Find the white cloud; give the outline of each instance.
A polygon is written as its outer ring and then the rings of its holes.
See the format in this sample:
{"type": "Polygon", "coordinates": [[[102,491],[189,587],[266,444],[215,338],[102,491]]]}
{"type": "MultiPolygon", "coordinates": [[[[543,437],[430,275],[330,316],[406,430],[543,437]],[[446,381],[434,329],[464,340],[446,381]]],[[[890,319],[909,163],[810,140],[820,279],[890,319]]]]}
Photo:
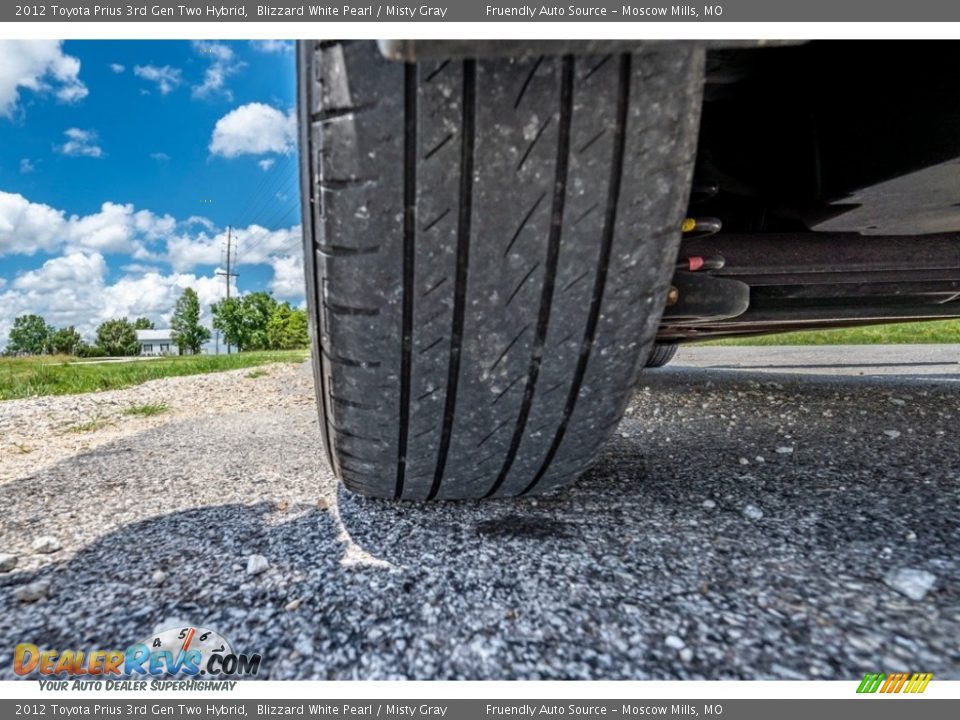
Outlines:
{"type": "Polygon", "coordinates": [[[204,78],[202,83],[193,87],[192,94],[194,98],[209,98],[217,95],[221,95],[228,100],[234,99],[232,93],[226,86],[226,81],[228,77],[236,73],[245,66],[244,62],[236,60],[232,49],[227,45],[220,43],[194,41],[193,46],[196,51],[210,59],[210,64],[204,74],[204,78]]]}
{"type": "Polygon", "coordinates": [[[111,63],[109,66],[112,71],[117,74],[122,74],[125,70],[125,66],[121,64],[115,63],[111,63]]]}
{"type": "Polygon", "coordinates": [[[160,67],[151,65],[139,66],[134,66],[134,74],[143,79],[156,83],[161,94],[165,95],[171,92],[175,89],[182,83],[181,70],[167,65],[160,67]]]}
{"type": "Polygon", "coordinates": [[[293,51],[293,42],[282,40],[251,40],[251,46],[257,51],[270,54],[278,54],[289,53],[293,51]]]}
{"type": "Polygon", "coordinates": [[[200,216],[191,216],[185,221],[187,226],[198,224],[204,227],[209,231],[213,231],[215,227],[214,223],[210,219],[200,216]]]}
{"type": "Polygon", "coordinates": [[[64,132],[68,139],[63,145],[55,147],[58,151],[67,156],[90,157],[98,158],[104,155],[102,148],[97,144],[98,138],[97,132],[92,130],[84,130],[77,128],[70,128],[64,132]]]}
{"type": "Polygon", "coordinates": [[[164,163],[170,161],[170,156],[163,152],[155,152],[150,154],[150,158],[160,163],[164,163]]]}
{"type": "Polygon", "coordinates": [[[27,174],[35,171],[35,167],[32,162],[29,158],[22,158],[19,163],[19,172],[22,174],[27,174]]]}
{"type": "Polygon", "coordinates": [[[271,282],[270,288],[277,297],[284,298],[302,298],[305,293],[303,259],[301,254],[290,255],[271,258],[270,263],[273,268],[274,276],[271,282]]]}
{"type": "MultiPolygon", "coordinates": [[[[273,264],[274,259],[298,252],[301,244],[301,230],[299,226],[274,230],[270,230],[255,224],[244,228],[234,228],[232,232],[232,241],[236,254],[237,265],[273,264]]],[[[226,246],[227,235],[225,230],[215,233],[201,232],[197,235],[181,234],[168,239],[166,258],[174,270],[184,272],[199,266],[219,264],[223,259],[223,251],[226,246]]]]}
{"type": "Polygon", "coordinates": [[[268,158],[258,161],[258,165],[263,171],[267,171],[273,166],[275,162],[275,158],[268,158]]]}
{"type": "Polygon", "coordinates": [[[46,261],[41,268],[19,275],[12,284],[12,289],[30,292],[53,293],[67,285],[84,284],[100,284],[107,271],[107,266],[103,256],[97,253],[89,255],[81,253],[73,253],[46,261]]]}
{"type": "Polygon", "coordinates": [[[42,93],[53,93],[61,102],[75,102],[87,96],[88,90],[79,78],[80,60],[62,52],[61,40],[0,40],[0,116],[12,117],[17,108],[21,89],[42,93]]]}
{"type": "Polygon", "coordinates": [[[261,103],[251,103],[236,108],[218,120],[214,129],[209,148],[211,154],[231,158],[244,154],[289,153],[294,149],[296,138],[296,120],[292,112],[286,114],[271,106],[261,103]]]}
{"type": "Polygon", "coordinates": [[[9,254],[32,254],[38,251],[53,251],[63,243],[60,234],[65,223],[64,213],[46,205],[30,202],[19,194],[0,192],[0,255],[9,254]]]}
{"type": "Polygon", "coordinates": [[[176,220],[170,215],[159,216],[147,210],[137,211],[132,204],[103,203],[99,212],[84,216],[73,215],[68,218],[64,212],[43,204],[31,202],[20,195],[0,191],[0,255],[17,254],[31,255],[38,251],[51,252],[62,249],[68,252],[93,251],[112,253],[125,253],[142,260],[155,258],[160,251],[155,248],[176,230],[176,220]]]}

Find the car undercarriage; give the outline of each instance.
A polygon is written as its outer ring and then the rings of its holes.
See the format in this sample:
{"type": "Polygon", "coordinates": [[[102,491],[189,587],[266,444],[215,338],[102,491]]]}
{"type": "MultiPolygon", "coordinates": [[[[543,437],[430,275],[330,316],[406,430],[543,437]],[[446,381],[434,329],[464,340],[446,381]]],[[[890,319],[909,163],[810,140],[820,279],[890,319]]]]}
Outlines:
{"type": "Polygon", "coordinates": [[[691,200],[677,266],[657,340],[661,342],[960,316],[960,136],[955,132],[960,116],[954,43],[843,43],[829,41],[776,47],[708,50],[703,108],[691,200]]]}

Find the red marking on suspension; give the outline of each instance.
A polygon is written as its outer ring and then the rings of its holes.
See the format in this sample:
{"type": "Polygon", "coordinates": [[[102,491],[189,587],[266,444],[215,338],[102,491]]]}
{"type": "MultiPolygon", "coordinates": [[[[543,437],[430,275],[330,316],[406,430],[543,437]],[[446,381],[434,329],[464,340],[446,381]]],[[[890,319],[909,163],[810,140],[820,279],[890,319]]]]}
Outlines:
{"type": "Polygon", "coordinates": [[[696,271],[702,268],[704,264],[704,259],[699,256],[694,256],[689,258],[688,257],[689,269],[691,271],[696,271]]]}

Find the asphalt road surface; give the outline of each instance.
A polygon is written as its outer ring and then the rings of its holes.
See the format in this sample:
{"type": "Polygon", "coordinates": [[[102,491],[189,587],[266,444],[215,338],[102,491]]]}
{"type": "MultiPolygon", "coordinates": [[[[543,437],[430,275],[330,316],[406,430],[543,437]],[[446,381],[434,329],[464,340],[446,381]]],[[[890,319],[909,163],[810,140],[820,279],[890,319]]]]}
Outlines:
{"type": "Polygon", "coordinates": [[[685,349],[669,367],[647,373],[620,427],[592,470],[568,490],[533,499],[424,505],[366,500],[340,490],[323,463],[309,377],[300,367],[260,379],[255,408],[194,418],[179,416],[0,484],[0,551],[19,555],[18,568],[0,575],[0,677],[12,677],[10,652],[19,641],[58,648],[123,648],[166,622],[188,622],[216,629],[239,651],[263,653],[262,677],[306,679],[462,678],[859,679],[865,672],[920,671],[960,679],[960,346],[936,348],[685,349]],[[46,555],[31,549],[41,536],[54,536],[64,548],[46,555]],[[270,566],[258,574],[248,573],[249,556],[262,555],[270,566]],[[29,601],[31,584],[44,597],[29,601]]]}

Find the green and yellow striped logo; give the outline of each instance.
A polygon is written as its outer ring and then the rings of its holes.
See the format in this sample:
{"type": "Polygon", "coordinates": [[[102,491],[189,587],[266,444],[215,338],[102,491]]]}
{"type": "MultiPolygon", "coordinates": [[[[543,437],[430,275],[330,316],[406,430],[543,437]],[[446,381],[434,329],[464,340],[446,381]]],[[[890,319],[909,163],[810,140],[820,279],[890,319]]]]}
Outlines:
{"type": "Polygon", "coordinates": [[[856,693],[909,693],[913,694],[922,693],[934,676],[930,673],[892,673],[888,674],[880,673],[867,673],[857,689],[856,693]]]}

